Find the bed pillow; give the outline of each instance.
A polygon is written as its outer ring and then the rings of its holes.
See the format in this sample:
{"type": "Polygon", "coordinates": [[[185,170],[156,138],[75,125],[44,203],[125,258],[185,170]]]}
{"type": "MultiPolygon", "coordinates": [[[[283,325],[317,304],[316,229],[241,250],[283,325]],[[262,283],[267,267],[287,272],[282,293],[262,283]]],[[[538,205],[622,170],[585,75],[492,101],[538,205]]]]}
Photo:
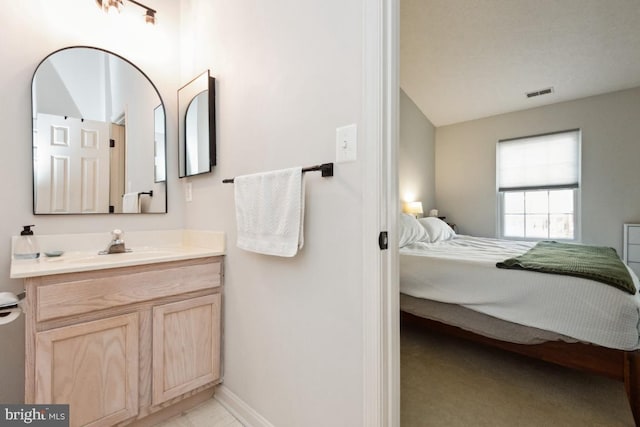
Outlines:
{"type": "Polygon", "coordinates": [[[402,212],[399,219],[398,232],[398,236],[399,248],[415,242],[422,241],[428,241],[429,239],[428,232],[414,216],[402,212]]]}
{"type": "Polygon", "coordinates": [[[455,232],[448,224],[436,217],[426,217],[418,219],[419,224],[421,224],[426,230],[429,238],[428,242],[433,243],[440,241],[452,239],[456,234],[455,232]]]}

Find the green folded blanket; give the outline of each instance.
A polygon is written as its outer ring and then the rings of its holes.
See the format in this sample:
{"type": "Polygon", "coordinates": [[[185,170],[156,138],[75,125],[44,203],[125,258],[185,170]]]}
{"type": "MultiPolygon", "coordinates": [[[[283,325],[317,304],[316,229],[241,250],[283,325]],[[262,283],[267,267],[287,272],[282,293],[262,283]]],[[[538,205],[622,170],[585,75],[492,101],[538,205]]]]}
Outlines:
{"type": "Polygon", "coordinates": [[[573,276],[589,279],[607,284],[634,295],[636,290],[632,279],[627,269],[613,248],[554,242],[556,241],[541,241],[523,255],[500,262],[495,265],[499,268],[528,270],[540,272],[573,276]]]}

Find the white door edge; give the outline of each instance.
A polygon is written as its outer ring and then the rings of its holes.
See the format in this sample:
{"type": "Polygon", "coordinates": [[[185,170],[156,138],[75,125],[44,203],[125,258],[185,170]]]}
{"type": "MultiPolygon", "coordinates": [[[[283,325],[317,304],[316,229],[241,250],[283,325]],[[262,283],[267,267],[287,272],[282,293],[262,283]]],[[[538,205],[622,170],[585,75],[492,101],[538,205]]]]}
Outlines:
{"type": "Polygon", "coordinates": [[[399,0],[364,0],[363,93],[363,120],[364,124],[363,177],[364,198],[363,205],[363,355],[363,426],[400,427],[399,310],[398,259],[396,228],[396,219],[399,209],[397,168],[399,73],[399,0]],[[380,231],[388,231],[389,250],[381,250],[378,246],[378,235],[380,231]]]}

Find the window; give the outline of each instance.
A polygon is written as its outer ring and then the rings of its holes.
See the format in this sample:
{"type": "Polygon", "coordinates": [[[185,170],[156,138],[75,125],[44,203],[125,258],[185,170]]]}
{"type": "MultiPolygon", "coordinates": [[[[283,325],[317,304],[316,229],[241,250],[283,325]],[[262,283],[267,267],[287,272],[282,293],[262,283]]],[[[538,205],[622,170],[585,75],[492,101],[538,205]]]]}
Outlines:
{"type": "Polygon", "coordinates": [[[543,239],[578,240],[578,219],[580,172],[580,130],[573,130],[549,134],[498,141],[497,150],[497,175],[499,203],[499,222],[500,236],[504,238],[523,239],[543,239]]]}

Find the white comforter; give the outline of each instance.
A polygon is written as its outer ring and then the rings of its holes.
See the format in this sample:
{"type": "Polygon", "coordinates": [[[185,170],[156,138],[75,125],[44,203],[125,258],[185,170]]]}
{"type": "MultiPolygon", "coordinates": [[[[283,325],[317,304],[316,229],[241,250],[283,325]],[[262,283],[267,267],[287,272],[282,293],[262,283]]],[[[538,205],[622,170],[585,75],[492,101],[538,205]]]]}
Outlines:
{"type": "MultiPolygon", "coordinates": [[[[497,269],[496,262],[524,253],[536,243],[512,241],[458,235],[454,239],[431,244],[416,243],[400,248],[400,289],[402,293],[415,297],[456,304],[504,320],[551,331],[583,341],[623,350],[632,350],[640,348],[640,295],[631,295],[613,287],[594,281],[574,277],[526,271],[497,269]]],[[[630,269],[634,283],[638,289],[638,279],[630,269]]]]}

